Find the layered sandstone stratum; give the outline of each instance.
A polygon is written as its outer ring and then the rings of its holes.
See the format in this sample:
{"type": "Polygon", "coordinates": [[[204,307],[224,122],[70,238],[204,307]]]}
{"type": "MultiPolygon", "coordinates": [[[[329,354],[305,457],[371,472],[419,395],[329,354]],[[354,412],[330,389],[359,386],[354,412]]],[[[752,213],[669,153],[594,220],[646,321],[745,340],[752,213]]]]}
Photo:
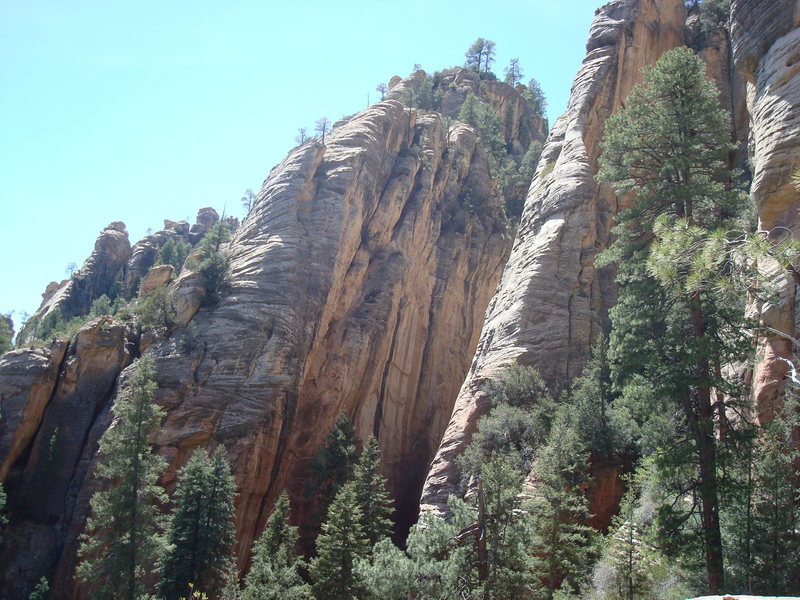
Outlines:
{"type": "MultiPolygon", "coordinates": [[[[170,335],[138,334],[106,316],[86,324],[73,341],[59,340],[43,348],[17,350],[0,357],[0,402],[6,419],[0,424],[0,458],[12,517],[2,558],[2,587],[13,598],[23,598],[42,574],[51,578],[57,597],[86,595],[72,580],[78,540],[96,484],[91,476],[98,439],[109,425],[110,411],[125,368],[142,349],[155,358],[160,402],[167,412],[156,449],[170,461],[165,483],[170,488],[176,471],[194,448],[225,445],[238,482],[237,531],[240,562],[243,566],[275,498],[284,487],[290,491],[298,520],[309,510],[303,490],[311,462],[339,414],[351,416],[360,439],[376,434],[401,527],[415,521],[421,486],[477,344],[483,315],[511,246],[511,231],[495,193],[487,156],[471,127],[458,123],[447,129],[442,114],[406,108],[398,100],[388,99],[344,121],[324,138],[298,146],[269,174],[250,211],[226,247],[231,270],[219,304],[203,308],[203,276],[186,268],[176,277],[169,266],[152,268],[159,248],[171,239],[194,243],[218,217],[202,210],[196,224],[165,222],[165,229],[130,247],[123,224],[114,223],[101,234],[92,257],[70,280],[50,286],[34,322],[58,308],[65,317],[81,314],[116,281],[129,296],[166,282],[178,310],[178,328],[170,335]]],[[[537,126],[522,112],[509,120],[508,143],[524,150],[537,126]]],[[[515,89],[498,83],[507,111],[525,104],[515,89]]]]}
{"type": "MultiPolygon", "coordinates": [[[[594,268],[595,256],[607,247],[618,201],[609,187],[595,182],[603,121],[621,105],[634,84],[641,80],[641,68],[656,61],[663,52],[685,43],[685,8],[682,0],[614,0],[598,10],[590,31],[585,58],[573,84],[567,110],[555,123],[546,142],[526,202],[512,251],[499,285],[487,312],[476,355],[458,396],[454,411],[425,483],[422,499],[422,509],[445,513],[447,497],[456,489],[459,477],[456,460],[468,444],[478,420],[488,409],[488,401],[483,390],[487,381],[515,362],[536,367],[553,386],[564,386],[580,373],[593,343],[606,326],[607,314],[616,299],[613,271],[594,268]]],[[[606,496],[603,506],[592,505],[592,512],[608,521],[622,487],[615,484],[616,467],[609,465],[605,484],[601,473],[595,478],[606,496]]]]}
{"type": "MultiPolygon", "coordinates": [[[[594,268],[594,257],[606,247],[621,200],[594,181],[604,120],[621,106],[643,67],[692,37],[683,0],[614,0],[598,10],[566,111],[549,133],[512,248],[509,224],[498,208],[487,155],[470,127],[458,123],[447,130],[445,115],[403,107],[404,90],[418,90],[425,73],[394,81],[387,100],[342,121],[325,139],[296,147],[268,176],[249,213],[226,248],[232,271],[219,304],[204,307],[205,281],[197,271],[153,267],[159,249],[170,240],[195,244],[219,218],[211,209],[202,209],[195,225],[176,221],[131,247],[123,224],[113,222],[101,235],[88,262],[68,280],[48,286],[37,320],[59,308],[64,317],[85,314],[93,301],[116,284],[127,298],[166,282],[177,309],[177,329],[170,335],[137,332],[105,316],[86,324],[72,340],[56,340],[41,348],[16,350],[0,357],[0,477],[8,491],[11,519],[0,558],[0,586],[10,598],[24,598],[41,575],[48,575],[58,598],[83,595],[72,580],[77,543],[96,484],[91,476],[98,439],[110,424],[110,411],[131,360],[143,351],[155,356],[160,401],[167,411],[157,450],[168,459],[167,487],[193,448],[225,445],[241,489],[237,502],[238,553],[242,567],[277,494],[289,488],[299,520],[310,510],[302,491],[310,463],[339,413],[350,415],[361,438],[376,433],[402,526],[414,520],[422,487],[422,509],[441,512],[457,481],[456,460],[486,409],[485,382],[513,362],[535,365],[553,386],[564,388],[579,373],[616,300],[614,273],[594,268]]],[[[730,33],[706,42],[700,53],[733,115],[732,135],[750,147],[754,194],[763,230],[798,232],[797,196],[789,177],[800,162],[800,29],[800,3],[795,0],[732,0],[730,33]]],[[[507,151],[517,157],[543,133],[544,122],[531,116],[517,90],[456,70],[446,73],[441,112],[452,118],[469,92],[479,92],[501,117],[507,151]]],[[[766,414],[779,399],[786,367],[778,358],[791,356],[800,323],[797,283],[786,280],[781,302],[763,307],[763,321],[779,333],[762,341],[761,360],[754,374],[755,396],[766,414]]],[[[621,491],[618,464],[594,464],[595,486],[590,492],[595,526],[607,525],[621,491]]],[[[731,162],[746,167],[741,151],[731,162]]]]}

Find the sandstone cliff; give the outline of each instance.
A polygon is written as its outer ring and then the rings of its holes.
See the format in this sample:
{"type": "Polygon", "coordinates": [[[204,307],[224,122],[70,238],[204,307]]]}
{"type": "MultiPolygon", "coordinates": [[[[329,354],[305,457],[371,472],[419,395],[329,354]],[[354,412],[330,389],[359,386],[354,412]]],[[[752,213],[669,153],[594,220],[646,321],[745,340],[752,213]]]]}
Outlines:
{"type": "MultiPolygon", "coordinates": [[[[731,40],[735,65],[748,82],[748,107],[752,122],[753,178],[751,192],[758,209],[760,229],[778,238],[790,232],[796,238],[800,233],[800,221],[797,209],[800,195],[791,182],[791,176],[800,164],[800,25],[800,3],[795,0],[733,0],[731,7],[731,40]]],[[[756,405],[764,418],[770,419],[782,391],[787,365],[779,357],[789,358],[798,350],[784,334],[764,337],[759,344],[759,362],[756,367],[753,382],[756,405]]],[[[780,276],[782,280],[780,301],[762,307],[762,319],[767,326],[796,338],[800,329],[800,307],[797,282],[780,276]]],[[[775,265],[765,263],[761,266],[769,273],[778,273],[775,265]]]]}
{"type": "Polygon", "coordinates": [[[427,477],[422,497],[423,510],[441,511],[458,480],[455,460],[463,451],[488,403],[482,390],[486,380],[514,362],[535,366],[551,384],[561,388],[580,372],[593,342],[606,325],[608,311],[616,298],[612,272],[595,269],[594,257],[607,247],[612,220],[618,209],[617,199],[607,186],[600,186],[594,181],[603,121],[621,105],[634,83],[640,81],[642,67],[656,61],[663,52],[684,43],[686,13],[682,0],[615,0],[598,9],[590,32],[586,56],[575,79],[566,113],[556,121],[545,145],[533,183],[530,188],[514,246],[497,291],[490,303],[475,358],[457,399],[453,415],[427,477]]]}
{"type": "MultiPolygon", "coordinates": [[[[440,114],[409,109],[396,100],[386,100],[347,120],[325,137],[325,145],[313,140],[293,150],[268,176],[249,213],[227,247],[231,272],[218,305],[200,308],[188,298],[203,283],[187,269],[171,287],[174,300],[191,304],[182,325],[191,319],[192,335],[142,339],[107,317],[88,323],[73,343],[60,342],[47,349],[15,351],[2,358],[8,373],[23,373],[25,381],[0,376],[0,399],[19,416],[0,432],[13,527],[4,553],[2,584],[20,598],[42,574],[53,574],[58,598],[83,594],[72,582],[78,538],[95,484],[90,471],[96,444],[107,424],[120,372],[140,347],[155,357],[160,402],[168,410],[157,448],[171,463],[165,482],[170,488],[177,470],[195,447],[226,446],[239,484],[237,523],[240,562],[243,566],[279,491],[288,487],[300,520],[307,509],[302,491],[309,465],[333,422],[343,410],[353,419],[360,437],[377,434],[401,527],[415,521],[421,485],[474,352],[485,309],[511,247],[509,226],[498,204],[486,154],[471,127],[456,123],[448,131],[440,114]],[[59,475],[51,479],[42,474],[53,466],[52,449],[56,448],[59,475]]],[[[154,248],[174,235],[185,236],[187,226],[178,222],[136,244],[126,270],[131,291],[153,261],[154,248]]]]}
{"type": "Polygon", "coordinates": [[[94,300],[109,292],[131,256],[131,249],[124,223],[114,221],[102,231],[95,244],[93,252],[81,268],[59,284],[54,282],[49,285],[43,295],[43,300],[41,305],[20,330],[19,339],[23,344],[32,341],[36,325],[58,308],[62,318],[67,319],[87,314],[94,300]]]}

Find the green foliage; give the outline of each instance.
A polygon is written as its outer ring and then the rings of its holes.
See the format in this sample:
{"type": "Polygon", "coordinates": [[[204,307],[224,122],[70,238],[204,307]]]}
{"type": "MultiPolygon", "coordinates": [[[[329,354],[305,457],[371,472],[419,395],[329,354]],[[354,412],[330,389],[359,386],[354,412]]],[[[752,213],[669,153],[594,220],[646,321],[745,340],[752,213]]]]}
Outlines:
{"type": "Polygon", "coordinates": [[[531,108],[535,113],[543,118],[545,114],[547,104],[546,102],[546,98],[539,82],[535,79],[531,78],[528,83],[526,90],[522,92],[524,97],[531,108]]]}
{"type": "Polygon", "coordinates": [[[536,483],[530,509],[533,528],[537,535],[532,550],[537,559],[534,569],[541,581],[536,597],[552,600],[555,591],[574,592],[581,589],[588,574],[593,551],[592,544],[593,531],[586,523],[589,516],[588,503],[580,488],[588,483],[589,453],[571,420],[569,406],[563,406],[556,417],[548,443],[538,452],[533,471],[536,483]]]}
{"type": "Polygon", "coordinates": [[[727,566],[727,582],[737,588],[759,595],[790,595],[800,588],[800,567],[796,559],[800,551],[800,467],[800,453],[797,448],[796,437],[800,422],[796,389],[787,390],[782,409],[771,422],[759,428],[742,456],[737,456],[737,485],[728,495],[722,516],[726,544],[727,566]]]}
{"type": "Polygon", "coordinates": [[[315,510],[306,524],[303,534],[303,544],[307,547],[317,535],[324,514],[341,487],[353,477],[355,465],[358,457],[358,450],[355,429],[347,416],[342,412],[311,465],[311,474],[306,483],[304,492],[306,496],[313,499],[315,510]]]}
{"type": "Polygon", "coordinates": [[[508,65],[504,70],[504,76],[505,74],[504,82],[509,85],[515,86],[521,82],[523,76],[521,67],[520,67],[518,58],[511,58],[508,65]]]}
{"type": "Polygon", "coordinates": [[[166,496],[158,481],[166,466],[164,459],[151,451],[163,412],[155,402],[154,362],[151,358],[143,357],[132,366],[126,383],[113,408],[114,422],[100,438],[95,475],[102,483],[102,489],[91,497],[91,515],[81,536],[80,561],[76,573],[78,580],[98,585],[99,591],[92,597],[136,600],[146,593],[144,574],[149,572],[163,549],[164,518],[160,508],[166,501],[166,496]]]}
{"type": "Polygon", "coordinates": [[[469,48],[465,54],[466,60],[464,66],[480,74],[491,74],[491,66],[494,62],[495,47],[495,43],[489,40],[482,38],[478,38],[469,48]]]}
{"type": "Polygon", "coordinates": [[[180,272],[188,255],[192,248],[189,243],[180,239],[170,238],[159,250],[155,265],[171,264],[174,268],[176,273],[180,272]]]}
{"type": "Polygon", "coordinates": [[[65,319],[59,306],[56,307],[39,320],[35,317],[31,317],[26,323],[24,328],[26,333],[24,341],[32,345],[42,345],[50,343],[54,339],[73,338],[78,331],[86,322],[85,318],[79,317],[75,317],[71,319],[65,319]]]}
{"type": "Polygon", "coordinates": [[[49,583],[46,577],[41,577],[39,581],[29,596],[27,600],[46,600],[49,596],[50,588],[49,583]]]}
{"type": "Polygon", "coordinates": [[[167,536],[169,545],[161,560],[162,579],[160,583],[161,594],[168,600],[177,599],[190,583],[216,596],[220,590],[235,534],[233,522],[234,510],[235,481],[223,449],[219,447],[210,458],[203,450],[196,450],[179,472],[174,501],[175,507],[167,536]]]}
{"type": "MultiPolygon", "coordinates": [[[[481,470],[476,494],[483,494],[485,505],[485,518],[486,568],[485,578],[477,585],[485,598],[501,600],[507,598],[526,597],[536,584],[535,573],[535,562],[529,547],[534,530],[531,515],[523,510],[523,501],[520,495],[526,473],[519,468],[516,460],[510,460],[508,455],[497,453],[490,457],[481,470]]],[[[480,554],[474,558],[482,560],[480,554]]]]}
{"type": "Polygon", "coordinates": [[[218,302],[226,280],[229,274],[229,265],[227,256],[222,247],[230,238],[230,230],[224,222],[220,221],[213,226],[205,235],[199,245],[200,257],[187,266],[203,274],[206,279],[206,295],[203,302],[207,305],[213,305],[218,302]]]}
{"type": "Polygon", "coordinates": [[[242,600],[312,600],[311,589],[302,579],[300,572],[304,567],[303,561],[298,557],[296,548],[298,537],[297,528],[289,524],[290,505],[288,496],[284,490],[279,497],[263,532],[253,547],[253,555],[251,567],[245,579],[245,586],[241,596],[242,600]]]}
{"type": "Polygon", "coordinates": [[[654,546],[653,523],[654,512],[645,494],[640,494],[641,484],[630,476],[626,482],[630,487],[621,501],[618,514],[614,517],[609,533],[604,542],[601,556],[594,568],[593,587],[587,595],[591,600],[679,600],[695,595],[695,591],[689,584],[691,577],[673,560],[668,559],[654,546]]]}
{"type": "Polygon", "coordinates": [[[593,348],[591,358],[586,364],[580,376],[574,380],[569,402],[579,436],[594,457],[609,457],[622,454],[631,449],[636,427],[626,406],[622,403],[616,403],[611,388],[607,341],[601,337],[593,348]]]}
{"type": "Polygon", "coordinates": [[[148,295],[138,300],[132,307],[133,312],[136,316],[137,323],[143,331],[164,328],[170,331],[175,324],[176,312],[168,287],[165,285],[154,290],[148,295]]]}
{"type": "Polygon", "coordinates": [[[5,315],[0,315],[0,354],[7,352],[13,348],[12,339],[12,330],[9,325],[10,317],[5,315]]]}
{"type": "Polygon", "coordinates": [[[518,222],[522,213],[525,199],[537,167],[542,150],[542,143],[534,140],[530,144],[528,149],[519,161],[515,158],[507,159],[500,167],[498,171],[499,186],[505,203],[505,210],[508,217],[513,221],[518,222]]]}
{"type": "Polygon", "coordinates": [[[392,522],[390,517],[393,511],[391,507],[392,501],[386,488],[386,480],[380,473],[380,454],[377,440],[374,436],[370,436],[355,466],[353,480],[357,503],[362,513],[362,528],[370,548],[379,541],[389,536],[392,528],[392,522]]]}
{"type": "Polygon", "coordinates": [[[497,169],[505,157],[505,143],[502,125],[496,112],[486,103],[470,92],[461,107],[458,118],[462,122],[468,123],[474,127],[489,156],[491,168],[497,169]]]}
{"type": "Polygon", "coordinates": [[[730,0],[703,0],[699,3],[694,3],[697,7],[698,20],[692,47],[696,49],[700,49],[704,47],[714,35],[727,29],[729,20],[730,8],[730,0]]]}
{"type": "Polygon", "coordinates": [[[322,526],[322,531],[316,541],[317,556],[311,561],[309,572],[313,585],[314,595],[318,598],[325,598],[329,600],[350,600],[361,595],[363,586],[355,567],[357,559],[366,557],[369,552],[368,542],[362,527],[363,515],[358,504],[356,488],[353,483],[347,483],[340,488],[329,508],[327,517],[322,526]]]}
{"type": "Polygon", "coordinates": [[[100,316],[107,315],[113,315],[117,312],[118,304],[116,301],[112,301],[105,293],[92,302],[89,313],[90,319],[100,316]]]}
{"type": "MultiPolygon", "coordinates": [[[[742,307],[723,280],[733,262],[727,258],[732,222],[741,206],[739,195],[731,188],[726,158],[731,148],[728,115],[720,108],[716,86],[705,76],[704,63],[685,47],[670,51],[644,72],[644,85],[632,89],[625,108],[606,121],[598,180],[612,183],[618,195],[635,191],[635,203],[617,216],[616,239],[599,263],[618,262],[619,301],[611,311],[612,329],[610,340],[611,372],[624,406],[629,399],[669,400],[663,412],[655,416],[665,433],[656,463],[666,486],[676,491],[681,500],[663,504],[658,517],[665,547],[674,553],[704,552],[710,592],[717,593],[723,585],[723,559],[719,524],[718,463],[715,424],[727,430],[724,407],[714,409],[712,397],[721,404],[726,396],[739,397],[736,382],[723,378],[721,366],[745,360],[749,349],[742,307]]],[[[647,415],[640,425],[647,428],[647,415]]],[[[628,408],[633,415],[638,406],[628,408]]]]}

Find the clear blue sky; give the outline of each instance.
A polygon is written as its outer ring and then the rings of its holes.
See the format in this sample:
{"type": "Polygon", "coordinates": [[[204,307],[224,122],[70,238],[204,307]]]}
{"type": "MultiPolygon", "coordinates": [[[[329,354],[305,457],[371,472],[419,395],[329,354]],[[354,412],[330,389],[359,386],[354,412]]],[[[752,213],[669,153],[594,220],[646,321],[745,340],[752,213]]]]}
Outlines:
{"type": "Polygon", "coordinates": [[[374,87],[395,75],[406,76],[416,62],[429,72],[463,63],[465,50],[478,36],[496,41],[498,75],[511,57],[519,57],[526,78],[537,77],[547,96],[551,121],[564,110],[571,83],[582,59],[589,26],[600,0],[409,1],[395,4],[377,1],[216,1],[0,0],[0,205],[2,209],[0,312],[34,312],[48,281],[64,279],[67,263],[83,264],[103,226],[118,219],[126,223],[133,244],[149,229],[160,230],[164,218],[193,220],[198,208],[210,206],[241,217],[240,198],[245,189],[257,190],[269,171],[293,145],[297,129],[325,115],[332,120],[359,111],[379,97],[374,87]]]}

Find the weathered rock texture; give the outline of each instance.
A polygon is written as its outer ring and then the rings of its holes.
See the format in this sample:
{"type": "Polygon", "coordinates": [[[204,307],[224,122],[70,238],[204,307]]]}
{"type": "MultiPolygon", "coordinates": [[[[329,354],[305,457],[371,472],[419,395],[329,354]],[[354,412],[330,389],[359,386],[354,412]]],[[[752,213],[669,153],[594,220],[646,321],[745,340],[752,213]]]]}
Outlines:
{"type": "MultiPolygon", "coordinates": [[[[790,233],[795,237],[800,236],[800,221],[798,214],[800,195],[791,182],[791,175],[800,165],[800,2],[793,0],[733,0],[731,7],[731,40],[735,65],[748,82],[748,102],[752,121],[753,181],[751,192],[758,207],[760,228],[777,237],[790,233]]],[[[787,365],[778,358],[790,358],[798,349],[785,336],[775,335],[761,339],[759,350],[760,361],[755,370],[753,381],[756,404],[763,418],[770,419],[782,391],[787,365]]],[[[800,317],[797,285],[790,278],[783,278],[781,297],[777,303],[763,307],[762,318],[766,325],[795,338],[800,330],[800,317]]],[[[764,264],[763,268],[768,272],[777,273],[776,265],[764,264]]]]}
{"type": "Polygon", "coordinates": [[[33,333],[33,326],[58,307],[64,319],[87,314],[94,300],[109,292],[131,256],[131,249],[124,223],[114,221],[102,231],[95,244],[93,252],[81,268],[56,287],[51,283],[43,296],[43,303],[36,312],[21,329],[19,336],[24,343],[33,333]]]}
{"type": "Polygon", "coordinates": [[[5,458],[2,473],[9,498],[9,524],[4,532],[4,543],[0,557],[3,568],[0,583],[4,598],[27,598],[31,583],[43,576],[50,576],[65,544],[75,542],[75,531],[70,532],[77,495],[84,481],[91,454],[86,443],[92,436],[95,442],[106,426],[96,427],[97,418],[108,404],[118,375],[130,361],[128,332],[109,317],[99,317],[86,325],[77,333],[73,342],[59,341],[46,348],[13,351],[0,357],[0,398],[4,417],[22,415],[24,421],[18,425],[3,419],[2,440],[4,452],[6,427],[15,428],[16,434],[11,451],[0,454],[5,458]],[[18,407],[27,392],[29,396],[25,410],[18,407]]]}
{"type": "Polygon", "coordinates": [[[130,259],[126,265],[124,283],[124,294],[127,299],[135,295],[142,280],[156,263],[158,259],[159,250],[169,241],[186,243],[193,246],[197,244],[211,227],[219,221],[219,215],[213,208],[207,207],[199,210],[196,219],[196,223],[190,227],[187,221],[176,222],[164,219],[164,229],[147,236],[134,245],[131,252],[130,259]]]}
{"type": "MultiPolygon", "coordinates": [[[[231,273],[218,305],[200,307],[202,282],[188,270],[172,285],[181,324],[189,327],[150,345],[146,352],[155,356],[160,401],[168,411],[157,448],[171,463],[164,483],[171,488],[176,471],[195,447],[226,446],[239,486],[237,521],[240,563],[244,565],[275,498],[284,487],[291,493],[298,520],[309,510],[303,490],[311,462],[338,415],[350,415],[362,440],[375,433],[402,526],[414,521],[422,482],[445,427],[477,343],[482,318],[512,244],[509,227],[496,200],[486,155],[470,126],[458,125],[446,132],[441,115],[408,109],[396,100],[388,100],[354,116],[328,134],[323,145],[314,140],[297,148],[270,173],[250,212],[228,246],[231,273]]],[[[116,374],[129,362],[127,333],[112,322],[91,323],[93,351],[83,350],[81,334],[62,365],[60,378],[42,375],[55,390],[46,409],[28,420],[42,425],[2,435],[3,444],[22,448],[9,461],[17,466],[9,485],[16,525],[3,558],[5,582],[16,581],[13,597],[22,597],[42,571],[53,574],[57,598],[86,596],[72,581],[78,538],[96,482],[89,476],[97,439],[107,425],[116,374]],[[63,473],[51,481],[45,476],[48,442],[56,433],[65,437],[58,461],[63,473]]],[[[136,244],[129,268],[144,253],[146,244],[136,244]]],[[[60,359],[48,355],[39,368],[42,372],[60,359]]],[[[180,224],[168,224],[168,230],[182,234],[180,224]]]]}
{"type": "Polygon", "coordinates": [[[684,43],[685,8],[682,0],[614,0],[598,10],[590,32],[586,56],[574,82],[566,113],[556,121],[545,145],[526,203],[514,246],[497,291],[490,303],[475,359],[458,396],[454,412],[427,478],[422,497],[423,509],[445,511],[444,503],[459,481],[454,459],[462,453],[488,403],[483,390],[486,380],[514,362],[535,366],[552,385],[563,387],[580,372],[593,342],[606,325],[608,308],[616,301],[613,273],[596,270],[594,256],[607,247],[612,219],[617,210],[617,200],[609,188],[595,183],[603,121],[619,107],[635,83],[641,80],[641,68],[656,61],[663,52],[684,43]]]}

